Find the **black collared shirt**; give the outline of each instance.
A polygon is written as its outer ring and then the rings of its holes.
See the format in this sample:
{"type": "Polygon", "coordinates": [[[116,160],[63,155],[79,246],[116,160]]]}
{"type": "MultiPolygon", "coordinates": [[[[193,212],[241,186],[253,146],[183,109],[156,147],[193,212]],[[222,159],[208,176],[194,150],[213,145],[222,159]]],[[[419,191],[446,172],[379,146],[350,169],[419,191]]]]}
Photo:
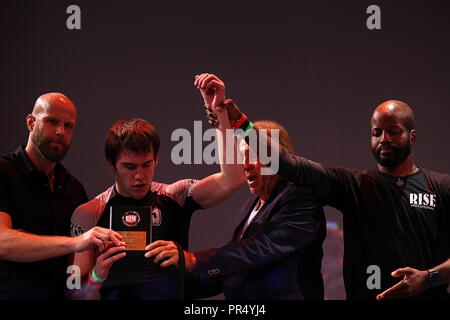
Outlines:
{"type": "MultiPolygon", "coordinates": [[[[13,229],[19,230],[38,235],[50,235],[69,236],[70,218],[76,207],[88,200],[86,193],[82,184],[67,171],[61,164],[57,163],[54,170],[55,176],[53,192],[51,191],[48,178],[45,173],[37,170],[25,154],[24,146],[20,146],[15,152],[0,157],[0,210],[10,215],[13,229]]],[[[0,260],[0,299],[59,299],[63,297],[66,276],[67,256],[60,257],[31,263],[22,263],[0,260]]]]}

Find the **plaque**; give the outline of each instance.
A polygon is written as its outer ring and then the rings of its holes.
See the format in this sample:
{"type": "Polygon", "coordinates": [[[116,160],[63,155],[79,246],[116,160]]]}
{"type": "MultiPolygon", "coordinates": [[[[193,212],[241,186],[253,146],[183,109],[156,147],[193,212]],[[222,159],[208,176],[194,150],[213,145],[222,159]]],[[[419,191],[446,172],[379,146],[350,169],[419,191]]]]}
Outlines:
{"type": "Polygon", "coordinates": [[[111,229],[121,234],[126,245],[126,250],[137,251],[145,251],[145,247],[152,242],[152,210],[151,206],[110,206],[110,229],[111,229]]]}

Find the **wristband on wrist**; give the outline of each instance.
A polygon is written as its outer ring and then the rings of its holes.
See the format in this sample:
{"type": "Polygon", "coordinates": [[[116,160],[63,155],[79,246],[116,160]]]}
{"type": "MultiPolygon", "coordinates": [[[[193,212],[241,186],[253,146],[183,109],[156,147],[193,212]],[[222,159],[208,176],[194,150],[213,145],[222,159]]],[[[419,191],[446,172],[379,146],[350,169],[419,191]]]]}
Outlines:
{"type": "Polygon", "coordinates": [[[253,128],[254,127],[252,122],[248,119],[244,113],[243,112],[240,118],[233,126],[234,130],[244,139],[253,128]]]}
{"type": "Polygon", "coordinates": [[[105,279],[102,279],[96,275],[93,268],[89,274],[88,281],[93,285],[98,286],[102,285],[105,279]]]}
{"type": "Polygon", "coordinates": [[[238,129],[237,128],[237,133],[243,138],[245,138],[253,128],[254,127],[252,122],[251,122],[247,120],[248,121],[248,125],[245,130],[242,127],[238,129]]]}
{"type": "Polygon", "coordinates": [[[104,282],[96,282],[89,276],[88,280],[91,285],[97,286],[101,286],[104,282]]]}
{"type": "Polygon", "coordinates": [[[244,123],[246,119],[247,121],[247,118],[245,114],[243,112],[240,118],[233,126],[234,129],[239,129],[244,123]]]}

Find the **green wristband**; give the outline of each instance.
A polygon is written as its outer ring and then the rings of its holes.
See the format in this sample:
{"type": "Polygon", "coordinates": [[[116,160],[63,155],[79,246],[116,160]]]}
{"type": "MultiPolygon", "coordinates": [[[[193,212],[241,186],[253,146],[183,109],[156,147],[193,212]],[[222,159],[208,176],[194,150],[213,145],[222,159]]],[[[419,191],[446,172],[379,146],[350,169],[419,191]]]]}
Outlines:
{"type": "Polygon", "coordinates": [[[93,268],[91,273],[92,277],[94,280],[94,281],[98,282],[102,282],[106,279],[102,279],[97,276],[94,271],[94,268],[93,268]]]}
{"type": "Polygon", "coordinates": [[[239,135],[243,138],[245,138],[254,127],[252,122],[249,122],[249,124],[247,128],[243,131],[241,130],[243,129],[238,129],[240,130],[242,131],[238,131],[239,135]]]}

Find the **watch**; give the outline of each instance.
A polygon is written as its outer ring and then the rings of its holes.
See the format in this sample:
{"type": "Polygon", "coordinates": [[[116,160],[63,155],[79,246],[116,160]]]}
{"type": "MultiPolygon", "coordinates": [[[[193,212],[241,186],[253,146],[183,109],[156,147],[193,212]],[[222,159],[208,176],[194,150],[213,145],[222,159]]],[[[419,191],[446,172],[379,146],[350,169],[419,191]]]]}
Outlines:
{"type": "Polygon", "coordinates": [[[441,278],[439,273],[437,270],[429,269],[428,272],[428,279],[432,287],[434,287],[439,286],[441,282],[441,278]]]}

